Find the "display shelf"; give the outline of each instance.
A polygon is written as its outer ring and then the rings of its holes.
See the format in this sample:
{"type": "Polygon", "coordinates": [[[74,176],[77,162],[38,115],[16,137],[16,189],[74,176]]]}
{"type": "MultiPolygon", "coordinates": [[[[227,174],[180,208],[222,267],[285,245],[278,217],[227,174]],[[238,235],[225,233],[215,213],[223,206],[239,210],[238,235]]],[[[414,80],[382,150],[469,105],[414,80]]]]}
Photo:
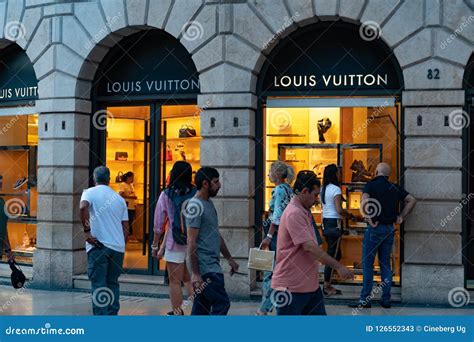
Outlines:
{"type": "MultiPolygon", "coordinates": [[[[283,160],[283,162],[289,162],[287,163],[292,162],[307,162],[304,160],[283,160]]],[[[275,162],[280,160],[268,160],[265,162],[275,162]]]]}
{"type": "Polygon", "coordinates": [[[265,136],[270,137],[306,137],[306,135],[302,134],[268,134],[265,136]]]}
{"type": "Polygon", "coordinates": [[[32,146],[26,145],[11,145],[9,146],[0,146],[0,151],[28,151],[30,150],[32,146]]]}
{"type": "Polygon", "coordinates": [[[181,141],[196,141],[196,142],[201,140],[201,138],[200,136],[196,136],[194,137],[174,138],[168,138],[167,137],[166,142],[181,141]]]}
{"type": "Polygon", "coordinates": [[[22,223],[37,223],[37,217],[35,216],[24,216],[20,215],[20,216],[13,218],[9,218],[9,221],[13,222],[22,223]]]}
{"type": "Polygon", "coordinates": [[[145,141],[141,139],[131,139],[113,138],[107,138],[107,142],[122,142],[139,143],[145,143],[145,141]]]}
{"type": "Polygon", "coordinates": [[[127,163],[138,164],[144,164],[144,161],[135,161],[137,160],[131,161],[132,160],[122,161],[117,160],[109,159],[111,160],[107,160],[106,163],[118,163],[123,164],[127,163]]]}
{"type": "Polygon", "coordinates": [[[21,191],[23,192],[11,193],[0,193],[0,196],[28,196],[29,194],[29,192],[25,191],[21,191]]]}

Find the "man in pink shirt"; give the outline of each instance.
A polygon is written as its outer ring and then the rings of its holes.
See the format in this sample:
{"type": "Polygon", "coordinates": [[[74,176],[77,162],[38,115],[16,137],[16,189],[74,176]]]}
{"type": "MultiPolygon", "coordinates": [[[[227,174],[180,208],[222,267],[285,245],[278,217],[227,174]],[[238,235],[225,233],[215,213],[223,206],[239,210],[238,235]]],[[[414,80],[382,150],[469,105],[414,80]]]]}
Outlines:
{"type": "Polygon", "coordinates": [[[272,287],[275,291],[273,295],[274,303],[277,308],[277,315],[325,315],[324,297],[320,288],[318,276],[320,262],[331,267],[337,271],[342,279],[353,279],[353,273],[325,252],[318,246],[314,229],[312,224],[310,208],[317,202],[320,190],[320,182],[313,171],[299,171],[293,188],[296,195],[286,208],[280,220],[277,245],[276,266],[273,273],[272,287]]]}

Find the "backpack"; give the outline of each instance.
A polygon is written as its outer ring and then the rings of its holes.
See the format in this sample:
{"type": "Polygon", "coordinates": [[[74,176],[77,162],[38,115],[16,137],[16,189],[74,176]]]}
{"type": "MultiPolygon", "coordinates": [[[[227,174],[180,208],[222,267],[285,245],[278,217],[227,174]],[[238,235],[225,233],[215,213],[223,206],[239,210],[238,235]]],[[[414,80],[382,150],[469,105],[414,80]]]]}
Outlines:
{"type": "Polygon", "coordinates": [[[187,245],[187,232],[184,223],[183,213],[182,212],[183,208],[183,204],[186,204],[188,200],[195,196],[197,190],[193,187],[186,193],[182,195],[176,193],[173,189],[169,189],[165,190],[165,192],[171,200],[173,204],[174,208],[174,218],[172,227],[171,227],[173,239],[177,244],[182,245],[187,245]]]}

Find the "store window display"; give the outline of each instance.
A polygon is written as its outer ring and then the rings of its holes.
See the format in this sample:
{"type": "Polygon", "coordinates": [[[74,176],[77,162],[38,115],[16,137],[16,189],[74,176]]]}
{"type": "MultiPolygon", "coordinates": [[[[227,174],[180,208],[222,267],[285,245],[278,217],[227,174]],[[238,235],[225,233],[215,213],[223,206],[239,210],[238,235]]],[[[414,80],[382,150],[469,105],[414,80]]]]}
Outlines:
{"type": "MultiPolygon", "coordinates": [[[[161,119],[158,124],[162,128],[152,131],[151,115],[152,111],[150,105],[136,106],[108,106],[104,109],[108,114],[106,129],[106,138],[105,161],[111,172],[112,178],[110,186],[124,198],[127,203],[130,221],[129,228],[130,239],[126,246],[126,251],[124,261],[124,268],[142,272],[148,270],[149,262],[149,250],[148,241],[150,226],[149,203],[153,201],[152,192],[159,195],[160,191],[168,185],[171,168],[176,161],[186,161],[191,164],[194,171],[200,168],[200,109],[195,105],[160,105],[161,119]],[[155,138],[157,146],[160,150],[160,154],[151,155],[151,148],[150,144],[155,138]],[[155,189],[150,189],[151,178],[160,179],[155,189]],[[151,167],[155,163],[159,165],[151,176],[151,167]]],[[[160,260],[159,269],[164,271],[165,267],[164,261],[160,260]]]]}
{"type": "MultiPolygon", "coordinates": [[[[342,197],[342,207],[349,215],[343,218],[344,233],[341,242],[341,262],[356,273],[355,282],[361,282],[362,278],[361,260],[362,256],[362,243],[366,224],[354,218],[361,216],[360,207],[361,196],[364,185],[374,177],[375,167],[380,162],[387,162],[394,171],[389,180],[397,184],[399,171],[399,123],[398,106],[380,106],[376,107],[367,107],[265,108],[265,174],[267,174],[270,166],[275,160],[281,160],[292,166],[296,172],[303,170],[313,170],[321,180],[325,169],[329,165],[336,165],[340,171],[340,186],[342,197]]],[[[399,282],[400,249],[399,244],[399,233],[397,232],[395,245],[392,255],[392,268],[395,272],[394,281],[399,282]]],[[[318,225],[322,224],[321,205],[312,208],[312,213],[318,225]]],[[[265,208],[267,211],[273,186],[265,183],[265,208]]],[[[376,276],[379,270],[376,265],[376,276]]]]}
{"type": "Polygon", "coordinates": [[[33,253],[36,248],[36,223],[37,201],[37,157],[38,135],[38,115],[22,115],[0,116],[0,160],[0,195],[5,203],[3,209],[8,218],[7,227],[11,248],[17,262],[26,263],[32,263],[33,253]]]}

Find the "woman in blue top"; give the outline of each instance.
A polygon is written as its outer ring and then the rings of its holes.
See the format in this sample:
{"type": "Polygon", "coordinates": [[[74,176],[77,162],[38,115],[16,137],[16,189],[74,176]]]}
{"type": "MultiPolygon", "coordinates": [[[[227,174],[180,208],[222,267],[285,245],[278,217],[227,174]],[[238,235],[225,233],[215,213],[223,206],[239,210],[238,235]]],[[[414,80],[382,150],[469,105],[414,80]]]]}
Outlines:
{"type": "MultiPolygon", "coordinates": [[[[290,201],[293,195],[293,190],[289,184],[295,179],[295,173],[292,167],[281,161],[277,161],[272,163],[268,176],[271,182],[275,184],[276,186],[272,193],[269,205],[269,217],[264,224],[266,236],[261,244],[261,249],[269,249],[276,252],[276,249],[278,226],[284,210],[290,201]]],[[[267,313],[271,312],[274,306],[271,300],[271,295],[272,291],[271,286],[272,272],[264,272],[264,280],[262,286],[262,301],[260,307],[257,312],[257,315],[267,315],[267,313]]]]}

